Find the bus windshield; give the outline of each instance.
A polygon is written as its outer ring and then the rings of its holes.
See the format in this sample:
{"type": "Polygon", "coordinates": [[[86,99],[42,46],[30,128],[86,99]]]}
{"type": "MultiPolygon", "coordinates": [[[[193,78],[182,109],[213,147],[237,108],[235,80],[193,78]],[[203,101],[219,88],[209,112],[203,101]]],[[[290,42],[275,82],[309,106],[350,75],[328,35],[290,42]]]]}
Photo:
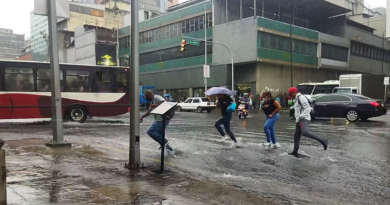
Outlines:
{"type": "Polygon", "coordinates": [[[318,94],[328,94],[332,93],[332,92],[334,88],[339,86],[338,84],[336,85],[316,85],[316,87],[313,93],[313,95],[318,94]]]}

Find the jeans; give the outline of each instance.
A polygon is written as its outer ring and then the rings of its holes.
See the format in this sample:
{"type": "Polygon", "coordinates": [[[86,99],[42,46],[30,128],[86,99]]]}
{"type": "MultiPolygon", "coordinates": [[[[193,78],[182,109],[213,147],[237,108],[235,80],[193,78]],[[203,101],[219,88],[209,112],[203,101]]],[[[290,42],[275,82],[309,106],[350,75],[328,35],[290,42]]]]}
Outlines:
{"type": "Polygon", "coordinates": [[[274,144],[276,144],[276,139],[274,131],[274,126],[276,122],[277,121],[278,121],[280,116],[279,113],[277,113],[271,118],[270,119],[267,115],[266,117],[266,121],[264,125],[264,131],[267,137],[267,141],[268,143],[271,142],[274,144]]]}
{"type": "Polygon", "coordinates": [[[301,136],[302,135],[309,138],[316,140],[322,144],[325,148],[326,143],[325,141],[313,134],[309,132],[309,125],[310,121],[308,120],[302,120],[297,123],[296,122],[296,127],[294,137],[294,148],[293,153],[298,153],[301,136]]]}
{"type": "MultiPolygon", "coordinates": [[[[154,121],[154,122],[151,126],[147,131],[147,134],[154,140],[162,146],[160,147],[163,147],[163,145],[161,145],[162,137],[162,130],[163,122],[161,121],[154,121]]],[[[169,124],[170,120],[166,119],[165,120],[165,129],[169,124]]],[[[171,151],[174,150],[168,145],[165,147],[171,151]]],[[[165,138],[164,145],[168,142],[165,138]]]]}
{"type": "Polygon", "coordinates": [[[219,131],[222,136],[225,136],[225,134],[222,129],[221,125],[225,125],[224,126],[226,132],[234,142],[237,142],[235,137],[233,133],[231,132],[230,127],[230,122],[232,118],[232,114],[230,113],[226,113],[226,115],[219,119],[215,124],[216,129],[219,131]]]}

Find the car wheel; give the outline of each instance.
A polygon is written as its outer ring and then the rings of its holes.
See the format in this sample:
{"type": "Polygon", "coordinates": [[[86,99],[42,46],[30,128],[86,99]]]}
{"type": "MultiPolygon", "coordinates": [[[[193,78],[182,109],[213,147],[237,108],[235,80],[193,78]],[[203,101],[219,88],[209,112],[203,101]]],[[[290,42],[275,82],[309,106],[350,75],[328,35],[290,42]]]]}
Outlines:
{"type": "Polygon", "coordinates": [[[203,112],[203,108],[199,107],[197,108],[197,112],[202,113],[203,112]]]}
{"type": "Polygon", "coordinates": [[[359,114],[357,110],[353,109],[349,110],[348,110],[346,115],[346,119],[351,122],[355,122],[359,120],[359,114]]]}
{"type": "Polygon", "coordinates": [[[87,109],[85,107],[81,106],[73,106],[75,107],[71,107],[68,116],[69,114],[69,118],[73,121],[81,123],[85,122],[85,119],[86,121],[88,115],[87,114],[87,109]]]}
{"type": "Polygon", "coordinates": [[[183,109],[179,106],[177,106],[176,111],[181,112],[182,110],[183,109]]]}
{"type": "Polygon", "coordinates": [[[207,113],[211,113],[212,111],[212,109],[208,109],[207,112],[207,113]]]}

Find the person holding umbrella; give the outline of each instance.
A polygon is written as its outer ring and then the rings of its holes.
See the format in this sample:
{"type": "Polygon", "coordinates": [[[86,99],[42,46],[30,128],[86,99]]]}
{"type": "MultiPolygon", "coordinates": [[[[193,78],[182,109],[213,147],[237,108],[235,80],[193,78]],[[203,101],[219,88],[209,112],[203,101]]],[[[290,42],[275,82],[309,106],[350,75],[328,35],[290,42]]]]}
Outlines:
{"type": "Polygon", "coordinates": [[[223,88],[217,87],[213,87],[206,91],[205,94],[210,96],[211,95],[216,95],[218,99],[218,106],[221,110],[221,114],[222,116],[215,124],[216,129],[219,131],[222,136],[222,137],[219,141],[220,143],[224,142],[230,138],[226,136],[225,137],[225,133],[222,128],[221,125],[223,125],[227,134],[229,135],[231,140],[233,141],[231,145],[229,146],[232,148],[242,147],[241,139],[236,139],[233,133],[230,128],[230,124],[232,117],[232,112],[234,112],[234,110],[232,111],[230,107],[234,102],[230,96],[233,96],[236,92],[237,91],[233,91],[223,88]]]}

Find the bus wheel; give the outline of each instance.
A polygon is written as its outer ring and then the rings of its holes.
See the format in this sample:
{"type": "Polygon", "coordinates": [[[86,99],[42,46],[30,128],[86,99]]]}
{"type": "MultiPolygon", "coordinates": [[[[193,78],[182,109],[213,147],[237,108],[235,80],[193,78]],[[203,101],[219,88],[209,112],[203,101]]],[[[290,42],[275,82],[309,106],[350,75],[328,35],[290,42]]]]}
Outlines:
{"type": "Polygon", "coordinates": [[[76,122],[83,123],[87,118],[87,112],[86,108],[85,108],[81,106],[75,106],[70,108],[69,117],[71,120],[76,122]]]}

